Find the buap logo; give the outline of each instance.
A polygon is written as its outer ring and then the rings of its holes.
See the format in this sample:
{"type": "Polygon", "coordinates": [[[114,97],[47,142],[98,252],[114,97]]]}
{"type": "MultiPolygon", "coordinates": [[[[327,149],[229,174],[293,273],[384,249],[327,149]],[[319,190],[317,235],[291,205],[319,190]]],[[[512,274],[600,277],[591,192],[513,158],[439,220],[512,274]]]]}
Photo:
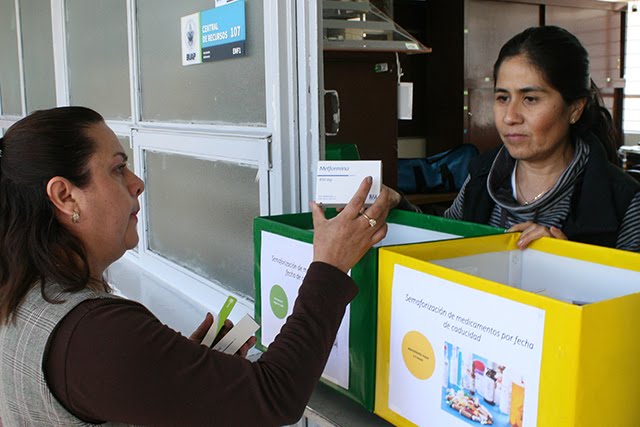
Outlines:
{"type": "Polygon", "coordinates": [[[187,23],[186,28],[186,32],[185,36],[186,36],[187,43],[189,47],[193,47],[194,42],[195,30],[195,26],[194,21],[190,20],[187,23]]]}

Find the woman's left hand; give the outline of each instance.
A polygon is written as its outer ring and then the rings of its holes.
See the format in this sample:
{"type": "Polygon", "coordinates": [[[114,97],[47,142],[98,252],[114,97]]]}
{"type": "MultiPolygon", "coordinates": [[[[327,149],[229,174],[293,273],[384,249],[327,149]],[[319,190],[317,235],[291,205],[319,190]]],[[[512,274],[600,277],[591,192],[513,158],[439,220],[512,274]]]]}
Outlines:
{"type": "Polygon", "coordinates": [[[205,336],[206,336],[207,332],[212,325],[214,320],[212,313],[207,313],[204,320],[198,327],[191,335],[189,339],[198,343],[201,343],[205,336]]]}
{"type": "MultiPolygon", "coordinates": [[[[207,313],[204,320],[188,339],[201,343],[210,327],[212,326],[214,319],[212,313],[207,313]]],[[[246,343],[242,345],[236,354],[242,357],[246,357],[249,350],[251,348],[255,345],[257,340],[255,336],[253,336],[248,339],[246,343]]],[[[226,319],[224,324],[214,341],[214,345],[218,341],[232,329],[234,325],[229,319],[226,319]]]]}
{"type": "MultiPolygon", "coordinates": [[[[238,350],[234,355],[240,356],[246,358],[249,350],[256,344],[257,340],[256,336],[251,336],[238,350]]],[[[228,319],[226,319],[224,324],[214,342],[212,346],[213,346],[219,341],[232,329],[234,325],[232,321],[228,319]]]]}
{"type": "Polygon", "coordinates": [[[382,187],[387,189],[388,193],[389,193],[388,202],[388,209],[390,210],[396,208],[400,203],[402,199],[402,195],[400,195],[400,193],[393,189],[383,184],[382,187]]]}
{"type": "Polygon", "coordinates": [[[542,237],[551,237],[566,240],[568,240],[567,236],[557,227],[548,227],[529,221],[512,226],[506,231],[511,232],[522,232],[521,236],[516,245],[521,249],[525,249],[532,242],[542,237]]]}

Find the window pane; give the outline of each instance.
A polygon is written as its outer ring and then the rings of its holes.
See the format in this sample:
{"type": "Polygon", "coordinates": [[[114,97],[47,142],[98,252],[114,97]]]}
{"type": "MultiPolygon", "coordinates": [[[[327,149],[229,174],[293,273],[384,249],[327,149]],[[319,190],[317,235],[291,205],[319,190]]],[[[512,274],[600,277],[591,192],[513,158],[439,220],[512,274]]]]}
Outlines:
{"type": "Polygon", "coordinates": [[[51,7],[50,0],[20,0],[20,12],[23,48],[27,114],[40,109],[56,107],[52,33],[51,20],[51,7]]]}
{"type": "Polygon", "coordinates": [[[66,5],[67,48],[69,72],[69,87],[71,104],[88,106],[99,112],[107,119],[130,120],[131,112],[126,0],[67,0],[66,5]]]}
{"type": "Polygon", "coordinates": [[[180,18],[196,12],[213,8],[214,1],[206,0],[175,1],[171,0],[138,0],[138,26],[140,61],[142,108],[142,119],[146,121],[169,121],[264,126],[266,122],[263,4],[263,0],[246,0],[246,56],[182,67],[181,57],[180,18]]]}
{"type": "Polygon", "coordinates": [[[145,156],[146,170],[146,195],[149,224],[149,249],[205,277],[218,282],[240,294],[253,297],[253,243],[252,230],[253,218],[259,215],[259,184],[256,180],[257,168],[218,161],[211,161],[148,151],[145,156]]]}
{"type": "Polygon", "coordinates": [[[2,60],[0,60],[0,95],[2,110],[2,114],[9,115],[22,116],[20,87],[19,60],[16,30],[16,23],[15,4],[14,0],[0,0],[0,42],[0,51],[2,55],[2,60]]]}

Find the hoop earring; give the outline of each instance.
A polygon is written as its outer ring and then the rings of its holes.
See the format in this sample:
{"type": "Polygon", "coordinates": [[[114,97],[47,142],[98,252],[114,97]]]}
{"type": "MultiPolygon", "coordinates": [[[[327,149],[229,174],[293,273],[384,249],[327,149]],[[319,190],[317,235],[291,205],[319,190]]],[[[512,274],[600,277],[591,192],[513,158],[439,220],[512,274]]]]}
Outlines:
{"type": "Polygon", "coordinates": [[[74,211],[71,216],[71,222],[75,224],[79,222],[80,218],[80,216],[78,212],[76,211],[74,211]]]}

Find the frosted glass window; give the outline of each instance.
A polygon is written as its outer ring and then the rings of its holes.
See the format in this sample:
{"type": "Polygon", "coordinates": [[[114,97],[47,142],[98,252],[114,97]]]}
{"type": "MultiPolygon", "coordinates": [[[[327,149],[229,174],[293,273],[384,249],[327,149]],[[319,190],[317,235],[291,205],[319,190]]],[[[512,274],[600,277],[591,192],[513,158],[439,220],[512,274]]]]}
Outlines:
{"type": "Polygon", "coordinates": [[[180,17],[213,8],[214,2],[210,0],[138,0],[138,30],[140,58],[142,121],[164,121],[265,126],[266,120],[264,37],[264,16],[262,0],[246,0],[246,56],[203,63],[198,65],[182,66],[181,56],[180,17]]]}
{"type": "Polygon", "coordinates": [[[71,104],[87,106],[96,110],[108,119],[130,120],[131,112],[126,0],[66,0],[66,33],[69,74],[69,87],[71,104]]]}
{"type": "Polygon", "coordinates": [[[0,97],[2,114],[7,115],[22,116],[19,62],[15,4],[14,0],[0,0],[0,50],[2,57],[0,61],[0,97]]]}
{"type": "Polygon", "coordinates": [[[253,298],[253,218],[259,215],[259,184],[256,179],[258,168],[219,161],[211,161],[176,155],[146,151],[145,155],[146,173],[146,193],[148,223],[149,249],[205,277],[216,281],[240,294],[253,298]]]}
{"type": "Polygon", "coordinates": [[[23,50],[27,114],[36,110],[55,107],[56,103],[54,69],[51,15],[51,5],[50,0],[20,0],[20,13],[23,50]]]}

